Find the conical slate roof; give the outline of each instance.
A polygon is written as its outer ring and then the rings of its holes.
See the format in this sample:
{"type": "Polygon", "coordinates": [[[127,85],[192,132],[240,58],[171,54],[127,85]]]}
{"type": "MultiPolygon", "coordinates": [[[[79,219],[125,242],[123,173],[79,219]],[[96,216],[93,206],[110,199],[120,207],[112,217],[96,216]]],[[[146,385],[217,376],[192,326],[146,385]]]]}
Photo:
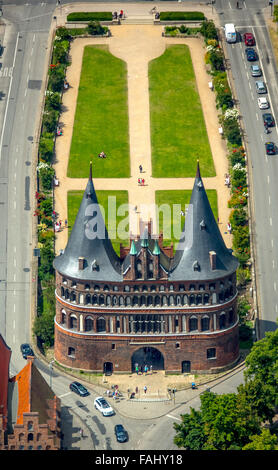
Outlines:
{"type": "Polygon", "coordinates": [[[204,280],[216,279],[234,273],[238,266],[238,261],[227,247],[224,242],[210,205],[203,183],[200,173],[199,165],[198,163],[195,181],[187,214],[185,220],[183,231],[177,250],[171,264],[169,276],[169,280],[204,280]],[[214,267],[211,261],[212,257],[215,261],[214,267]]]}
{"type": "Polygon", "coordinates": [[[55,258],[54,262],[54,266],[57,271],[63,275],[84,280],[109,281],[119,282],[123,280],[121,272],[121,262],[114,250],[108,235],[106,228],[100,209],[92,180],[92,168],[90,165],[90,177],[70,236],[66,247],[63,254],[55,258]],[[79,269],[79,258],[84,258],[83,269],[79,269]]]}

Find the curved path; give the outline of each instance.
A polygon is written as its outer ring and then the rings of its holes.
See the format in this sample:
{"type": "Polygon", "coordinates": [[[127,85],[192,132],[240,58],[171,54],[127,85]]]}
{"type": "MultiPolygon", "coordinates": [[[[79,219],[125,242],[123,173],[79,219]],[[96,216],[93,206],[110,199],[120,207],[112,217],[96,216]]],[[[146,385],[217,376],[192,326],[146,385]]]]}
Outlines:
{"type": "MultiPolygon", "coordinates": [[[[230,196],[230,191],[224,184],[224,174],[228,172],[227,149],[224,141],[219,134],[218,130],[219,126],[214,94],[209,88],[208,84],[210,80],[205,67],[204,56],[205,52],[203,40],[195,38],[186,39],[162,37],[163,27],[150,25],[123,25],[111,27],[112,36],[108,38],[79,38],[72,41],[71,54],[72,65],[68,67],[67,76],[70,87],[63,96],[64,111],[61,115],[60,120],[63,124],[63,136],[56,138],[56,162],[54,166],[60,185],[55,190],[55,209],[62,221],[67,220],[67,191],[72,190],[84,190],[87,183],[87,178],[83,179],[67,178],[66,173],[70,148],[82,61],[83,50],[85,45],[93,44],[107,44],[111,53],[127,62],[128,78],[128,99],[131,177],[126,179],[100,178],[93,179],[96,190],[116,190],[121,189],[128,190],[129,204],[138,207],[138,212],[130,211],[130,229],[132,234],[137,235],[139,231],[139,216],[146,220],[151,217],[155,221],[151,209],[155,203],[155,191],[162,190],[193,189],[194,178],[152,178],[148,78],[148,62],[162,54],[168,44],[187,44],[190,50],[205,121],[217,176],[210,178],[203,178],[205,189],[217,189],[218,203],[219,226],[227,246],[231,247],[231,236],[226,230],[229,214],[227,203],[230,196]],[[138,186],[139,168],[140,163],[144,169],[145,186],[138,186]],[[140,214],[140,205],[148,205],[150,213],[140,214]]],[[[67,241],[67,230],[63,229],[56,235],[56,254],[61,249],[65,248],[67,241]]],[[[153,230],[157,233],[155,225],[153,230]]]]}

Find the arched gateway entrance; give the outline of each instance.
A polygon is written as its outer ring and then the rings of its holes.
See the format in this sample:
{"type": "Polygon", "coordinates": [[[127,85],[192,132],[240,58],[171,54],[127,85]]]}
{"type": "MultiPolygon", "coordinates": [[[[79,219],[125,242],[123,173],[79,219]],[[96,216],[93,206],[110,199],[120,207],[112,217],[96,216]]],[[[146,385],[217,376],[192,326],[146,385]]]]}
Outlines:
{"type": "Polygon", "coordinates": [[[139,370],[146,365],[147,365],[149,369],[151,365],[153,370],[164,370],[164,358],[162,354],[158,349],[151,347],[143,347],[134,352],[131,359],[132,372],[135,372],[136,368],[138,364],[139,370]]]}

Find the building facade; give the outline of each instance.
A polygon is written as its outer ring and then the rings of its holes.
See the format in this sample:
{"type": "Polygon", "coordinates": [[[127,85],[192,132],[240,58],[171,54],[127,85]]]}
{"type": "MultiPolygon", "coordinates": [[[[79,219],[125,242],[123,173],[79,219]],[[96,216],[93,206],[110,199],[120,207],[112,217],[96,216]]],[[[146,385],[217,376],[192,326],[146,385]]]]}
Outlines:
{"type": "Polygon", "coordinates": [[[55,258],[56,284],[55,359],[65,366],[91,371],[106,372],[130,372],[146,364],[154,369],[163,369],[168,372],[215,372],[231,366],[237,361],[239,354],[236,275],[238,261],[225,245],[209,203],[198,166],[194,185],[181,239],[174,255],[162,246],[162,237],[153,237],[150,223],[138,238],[131,240],[129,249],[124,256],[118,257],[111,244],[98,204],[91,173],[68,243],[63,253],[55,258]],[[96,231],[104,236],[95,236],[96,231]]]}

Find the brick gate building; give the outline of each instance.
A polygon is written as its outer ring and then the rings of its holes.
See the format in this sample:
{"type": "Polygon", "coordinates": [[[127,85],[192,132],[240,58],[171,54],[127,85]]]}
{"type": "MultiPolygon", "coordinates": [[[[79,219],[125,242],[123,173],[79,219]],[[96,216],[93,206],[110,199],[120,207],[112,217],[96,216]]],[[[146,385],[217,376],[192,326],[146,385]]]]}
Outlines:
{"type": "Polygon", "coordinates": [[[153,369],[163,369],[168,372],[215,372],[231,366],[237,361],[239,353],[236,277],[237,260],[225,245],[209,203],[198,165],[195,181],[181,239],[174,255],[162,246],[162,237],[154,238],[148,226],[137,240],[131,240],[130,247],[124,256],[118,257],[113,249],[100,211],[92,179],[92,171],[66,248],[54,261],[56,276],[55,359],[65,366],[84,370],[110,373],[134,371],[136,366],[151,365],[153,369]],[[96,229],[105,236],[99,238],[94,235],[96,229]]]}

